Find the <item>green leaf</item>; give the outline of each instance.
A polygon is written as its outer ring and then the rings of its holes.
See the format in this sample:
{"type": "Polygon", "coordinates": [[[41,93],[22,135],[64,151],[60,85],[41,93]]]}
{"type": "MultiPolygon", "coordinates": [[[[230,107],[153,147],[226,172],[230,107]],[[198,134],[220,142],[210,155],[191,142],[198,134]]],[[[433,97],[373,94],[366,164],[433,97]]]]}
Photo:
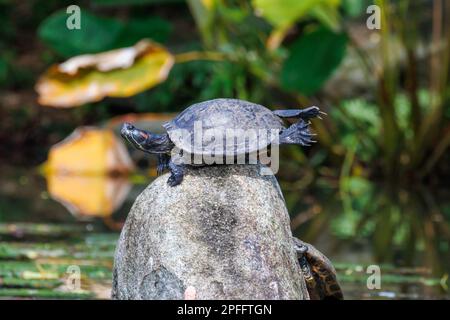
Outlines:
{"type": "Polygon", "coordinates": [[[171,24],[165,20],[155,17],[151,17],[144,19],[131,19],[126,22],[110,18],[102,17],[93,14],[85,10],[81,10],[81,29],[69,30],[66,26],[66,20],[69,15],[63,10],[57,12],[42,22],[38,32],[41,39],[49,46],[64,57],[70,57],[88,53],[96,53],[133,45],[141,39],[148,38],[160,43],[166,40],[171,31],[171,24]]]}
{"type": "Polygon", "coordinates": [[[352,17],[356,17],[362,15],[365,11],[366,9],[371,3],[365,0],[343,0],[342,6],[343,6],[344,11],[348,16],[352,17]]]}
{"type": "Polygon", "coordinates": [[[319,6],[326,6],[332,8],[336,8],[340,5],[340,0],[274,0],[253,0],[252,2],[257,14],[261,15],[277,28],[287,28],[298,20],[311,13],[312,10],[319,6]]]}
{"type": "Polygon", "coordinates": [[[8,68],[9,70],[8,61],[5,59],[0,57],[0,84],[4,84],[7,82],[8,74],[8,68]]]}
{"type": "Polygon", "coordinates": [[[281,84],[285,89],[297,91],[306,95],[311,95],[318,91],[332,73],[339,65],[345,55],[347,40],[347,35],[335,33],[327,29],[322,28],[303,36],[296,41],[290,49],[289,56],[282,67],[281,78],[281,84]]]}
{"type": "Polygon", "coordinates": [[[172,3],[181,3],[185,1],[183,0],[92,0],[93,4],[100,6],[123,6],[144,5],[165,4],[172,3]]]}
{"type": "Polygon", "coordinates": [[[371,182],[363,177],[357,176],[352,176],[348,177],[344,177],[343,180],[343,185],[346,191],[350,192],[352,195],[357,196],[361,196],[372,190],[373,186],[371,182]]]}
{"type": "Polygon", "coordinates": [[[338,8],[333,6],[322,4],[323,5],[318,5],[312,9],[310,15],[315,18],[319,21],[326,27],[334,31],[338,31],[339,27],[339,15],[338,8]]]}
{"type": "Polygon", "coordinates": [[[65,57],[69,57],[87,53],[95,53],[111,49],[113,48],[114,43],[120,35],[124,27],[119,21],[113,19],[100,17],[93,15],[85,10],[81,11],[81,29],[75,29],[71,30],[66,27],[66,20],[69,16],[64,9],[55,13],[43,21],[39,28],[38,33],[39,37],[48,45],[58,53],[65,57]]]}
{"type": "Polygon", "coordinates": [[[167,21],[157,17],[151,17],[144,19],[137,19],[137,18],[129,20],[124,26],[123,30],[114,44],[114,48],[117,48],[130,46],[143,39],[147,38],[151,39],[156,42],[160,43],[164,43],[167,39],[169,35],[172,30],[172,25],[167,21]]]}

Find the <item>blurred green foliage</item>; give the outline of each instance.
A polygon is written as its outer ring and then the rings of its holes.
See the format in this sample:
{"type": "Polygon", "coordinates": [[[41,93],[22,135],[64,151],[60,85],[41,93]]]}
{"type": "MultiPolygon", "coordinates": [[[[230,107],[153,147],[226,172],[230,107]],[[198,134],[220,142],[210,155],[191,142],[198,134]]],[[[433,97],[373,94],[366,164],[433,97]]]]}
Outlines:
{"type": "Polygon", "coordinates": [[[157,42],[165,42],[171,30],[170,23],[160,18],[154,17],[150,17],[145,19],[133,18],[125,22],[116,19],[98,16],[86,10],[82,10],[82,32],[73,31],[66,27],[66,22],[68,15],[64,9],[53,14],[42,22],[39,28],[38,33],[39,37],[50,47],[62,56],[67,57],[89,53],[95,53],[133,45],[141,39],[148,38],[152,39],[157,42]]]}
{"type": "Polygon", "coordinates": [[[323,122],[313,122],[321,146],[307,151],[308,157],[289,147],[282,158],[313,172],[313,182],[318,173],[318,166],[328,165],[334,169],[334,178],[346,174],[360,179],[382,178],[396,184],[450,174],[446,161],[450,144],[448,66],[449,47],[447,36],[449,23],[442,18],[447,7],[416,2],[379,0],[374,2],[381,9],[382,29],[369,32],[365,26],[367,17],[366,8],[372,1],[334,0],[281,1],[193,0],[162,1],[158,0],[97,0],[80,2],[82,30],[68,30],[65,25],[67,16],[65,9],[70,2],[35,1],[19,6],[4,1],[0,15],[7,21],[1,31],[0,82],[11,89],[28,88],[36,77],[36,70],[67,58],[86,53],[96,53],[132,45],[142,38],[149,38],[166,46],[175,55],[176,63],[165,82],[156,87],[132,97],[115,101],[111,99],[66,112],[68,126],[72,118],[77,120],[72,126],[98,123],[119,114],[141,112],[165,112],[178,111],[195,102],[220,97],[232,97],[254,101],[275,108],[296,108],[316,104],[330,114],[323,122]],[[24,50],[11,49],[13,41],[25,34],[24,30],[33,30],[35,44],[24,39],[21,45],[35,47],[38,67],[34,70],[19,62],[24,50]],[[347,73],[349,64],[355,65],[360,75],[354,79],[347,73]],[[439,43],[444,47],[439,51],[430,50],[439,43]],[[24,14],[28,19],[11,19],[24,14]]]}
{"type": "Polygon", "coordinates": [[[339,65],[345,54],[347,39],[344,34],[338,34],[325,29],[318,29],[296,40],[290,48],[289,56],[283,66],[281,77],[281,82],[284,88],[298,91],[306,95],[310,95],[315,93],[322,88],[324,83],[339,65]]]}

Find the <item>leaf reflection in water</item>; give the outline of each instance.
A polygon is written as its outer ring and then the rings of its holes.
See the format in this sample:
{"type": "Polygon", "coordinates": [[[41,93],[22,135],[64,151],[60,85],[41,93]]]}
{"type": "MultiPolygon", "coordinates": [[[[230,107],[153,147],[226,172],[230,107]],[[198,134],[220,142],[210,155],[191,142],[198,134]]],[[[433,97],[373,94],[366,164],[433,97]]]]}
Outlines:
{"type": "Polygon", "coordinates": [[[112,215],[114,211],[120,207],[126,198],[132,186],[125,177],[112,177],[104,175],[95,175],[91,176],[87,175],[82,176],[78,175],[52,175],[47,176],[47,185],[50,196],[62,204],[74,215],[78,217],[104,217],[112,215]]]}

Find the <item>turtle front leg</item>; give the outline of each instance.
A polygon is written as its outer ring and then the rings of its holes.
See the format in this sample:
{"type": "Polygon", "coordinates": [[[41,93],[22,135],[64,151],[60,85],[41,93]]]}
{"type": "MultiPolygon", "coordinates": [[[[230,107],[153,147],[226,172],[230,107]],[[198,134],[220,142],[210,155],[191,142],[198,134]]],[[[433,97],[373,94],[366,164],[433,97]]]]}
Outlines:
{"type": "Polygon", "coordinates": [[[170,156],[167,154],[158,154],[158,158],[157,173],[158,176],[162,174],[164,170],[166,170],[169,166],[170,156]]]}
{"type": "Polygon", "coordinates": [[[182,182],[184,175],[185,165],[181,163],[175,163],[173,159],[171,159],[168,164],[171,174],[167,182],[169,186],[173,187],[180,184],[182,182]]]}

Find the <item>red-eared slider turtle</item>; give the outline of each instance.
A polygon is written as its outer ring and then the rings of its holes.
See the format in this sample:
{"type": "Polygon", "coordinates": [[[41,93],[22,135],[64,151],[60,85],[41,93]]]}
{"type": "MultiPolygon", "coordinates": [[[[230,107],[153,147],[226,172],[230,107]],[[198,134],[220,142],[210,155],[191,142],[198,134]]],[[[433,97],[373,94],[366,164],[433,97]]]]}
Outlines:
{"type": "Polygon", "coordinates": [[[243,155],[247,156],[274,144],[298,144],[306,147],[313,142],[309,127],[309,119],[319,116],[321,112],[318,107],[313,106],[305,109],[271,111],[263,106],[242,100],[232,99],[215,99],[195,104],[187,108],[171,121],[163,125],[168,134],[156,134],[139,129],[128,123],[124,123],[121,129],[121,135],[135,147],[145,152],[158,155],[158,175],[167,167],[171,173],[168,181],[169,186],[177,185],[182,182],[185,165],[223,164],[218,159],[227,159],[243,155]],[[300,118],[297,122],[286,128],[281,118],[300,118]],[[217,161],[212,164],[211,159],[217,161]]]}
{"type": "Polygon", "coordinates": [[[343,294],[340,286],[338,282],[335,269],[329,259],[313,246],[294,237],[294,246],[297,253],[297,257],[303,274],[304,276],[310,298],[313,300],[335,299],[342,300],[343,298],[343,294]]]}

